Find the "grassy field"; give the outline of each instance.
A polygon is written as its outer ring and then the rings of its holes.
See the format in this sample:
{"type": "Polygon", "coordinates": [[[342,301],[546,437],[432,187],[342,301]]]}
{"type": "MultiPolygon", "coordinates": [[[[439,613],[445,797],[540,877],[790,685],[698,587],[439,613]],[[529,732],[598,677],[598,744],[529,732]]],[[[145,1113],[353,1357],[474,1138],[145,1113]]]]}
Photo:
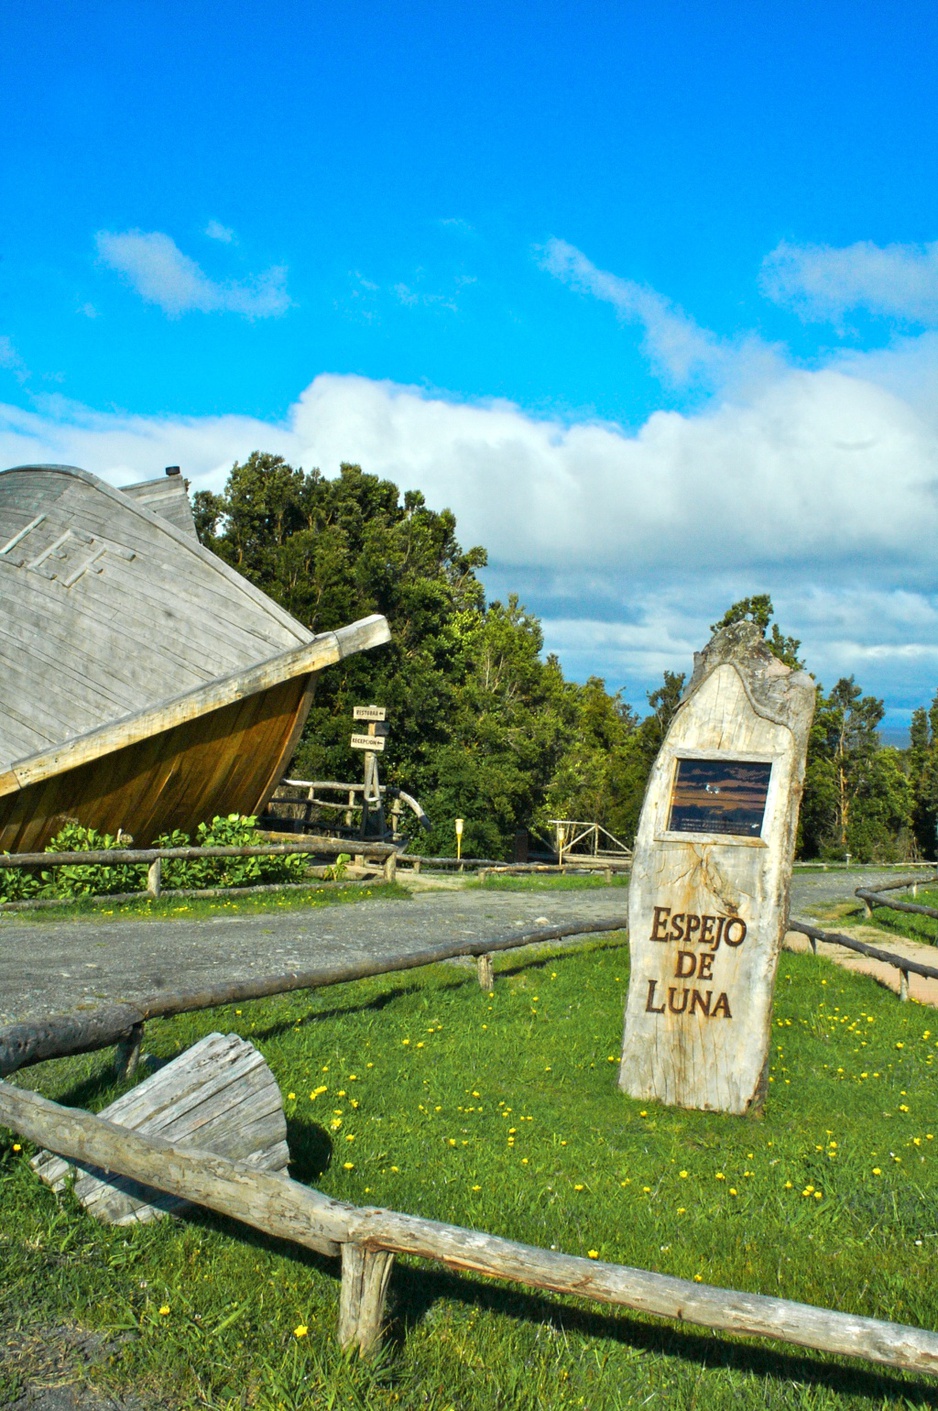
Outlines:
{"type": "MultiPolygon", "coordinates": [[[[873,918],[868,922],[878,929],[883,930],[931,945],[938,945],[938,919],[890,910],[885,907],[875,907],[873,918]]],[[[938,909],[938,891],[919,888],[918,895],[913,897],[910,891],[904,891],[893,894],[894,899],[927,906],[938,909]]]]}
{"type": "MultiPolygon", "coordinates": [[[[241,1032],[264,1052],[284,1091],[294,1176],[344,1200],[384,1205],[575,1253],[933,1328],[938,1327],[938,1119],[934,1099],[938,1017],[814,956],[783,955],[778,975],[769,1102],[763,1119],[751,1120],[643,1106],[617,1093],[616,1064],[628,970],[626,947],[606,941],[540,958],[501,957],[493,995],[479,991],[474,971],[455,964],[148,1025],[147,1051],[169,1058],[211,1029],[241,1032]]],[[[336,1351],[337,1265],[206,1214],[131,1230],[104,1228],[39,1185],[12,1134],[0,1134],[0,1405],[14,1401],[32,1368],[57,1375],[52,1347],[80,1343],[93,1354],[87,1374],[98,1386],[175,1407],[298,1407],[554,1408],[859,1408],[938,1406],[938,1384],[769,1343],[749,1342],[401,1261],[391,1282],[389,1341],[377,1365],[364,1366],[336,1351]]],[[[29,1069],[20,1079],[61,1100],[97,1108],[114,1097],[105,1054],[29,1069]]]]}

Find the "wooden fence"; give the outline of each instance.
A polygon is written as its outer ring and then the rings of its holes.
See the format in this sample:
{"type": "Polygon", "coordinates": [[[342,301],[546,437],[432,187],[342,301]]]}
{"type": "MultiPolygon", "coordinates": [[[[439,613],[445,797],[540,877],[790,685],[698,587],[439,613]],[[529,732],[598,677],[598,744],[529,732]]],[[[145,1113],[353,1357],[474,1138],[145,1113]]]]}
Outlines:
{"type": "MultiPolygon", "coordinates": [[[[0,854],[0,870],[39,868],[44,870],[70,866],[115,866],[138,865],[147,867],[146,885],[137,892],[87,897],[44,898],[0,903],[0,910],[12,910],[43,906],[61,906],[77,900],[125,900],[146,896],[203,896],[260,890],[267,888],[193,888],[164,890],[162,886],[162,865],[164,861],[195,861],[273,856],[311,855],[331,857],[352,853],[364,863],[370,859],[378,864],[387,880],[395,879],[398,850],[391,844],[358,840],[353,843],[329,837],[308,836],[297,842],[268,842],[246,845],[133,849],[121,848],[82,851],[0,854]]],[[[305,884],[271,883],[272,891],[305,884]]]]}
{"type": "MultiPolygon", "coordinates": [[[[375,1207],[358,1207],[339,1202],[283,1176],[263,1174],[254,1167],[137,1134],[86,1112],[64,1107],[0,1080],[0,1120],[30,1140],[72,1160],[111,1171],[220,1212],[266,1233],[341,1259],[339,1339],[366,1356],[380,1344],[386,1290],[396,1253],[436,1261],[450,1268],[589,1299],[736,1334],[764,1337],[920,1373],[938,1374],[938,1335],[929,1331],[678,1278],[533,1247],[484,1233],[375,1207]]],[[[461,955],[476,955],[483,985],[492,983],[491,954],[561,937],[624,928],[623,921],[554,927],[471,942],[453,942],[387,962],[339,966],[206,990],[7,1027],[0,1034],[0,1073],[7,1074],[26,1064],[136,1038],[138,1048],[143,1020],[245,999],[413,968],[461,955]]]]}

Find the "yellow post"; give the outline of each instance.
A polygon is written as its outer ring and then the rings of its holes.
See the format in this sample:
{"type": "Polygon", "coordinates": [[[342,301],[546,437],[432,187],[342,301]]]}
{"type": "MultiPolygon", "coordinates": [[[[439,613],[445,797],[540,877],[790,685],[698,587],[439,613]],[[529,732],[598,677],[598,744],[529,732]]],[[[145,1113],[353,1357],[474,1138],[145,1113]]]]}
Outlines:
{"type": "Polygon", "coordinates": [[[457,860],[461,860],[461,846],[464,821],[462,818],[455,818],[455,827],[457,851],[457,860]]]}

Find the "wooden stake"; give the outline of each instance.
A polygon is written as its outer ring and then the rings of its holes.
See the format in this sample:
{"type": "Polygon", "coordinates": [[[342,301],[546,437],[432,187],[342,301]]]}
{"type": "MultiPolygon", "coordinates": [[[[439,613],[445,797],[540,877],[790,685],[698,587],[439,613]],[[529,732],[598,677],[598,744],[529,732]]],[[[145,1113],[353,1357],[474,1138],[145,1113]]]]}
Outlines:
{"type": "Polygon", "coordinates": [[[157,858],[149,865],[147,876],[147,894],[154,898],[158,898],[161,893],[161,882],[162,858],[157,858]]]}
{"type": "Polygon", "coordinates": [[[115,1055],[115,1078],[119,1081],[123,1081],[133,1075],[139,1061],[142,1047],[144,1028],[143,1022],[134,1025],[126,1036],[117,1045],[115,1055]]]}
{"type": "Polygon", "coordinates": [[[494,974],[492,958],[488,953],[478,956],[477,963],[478,979],[481,989],[487,993],[492,991],[494,984],[494,974]]]}
{"type": "Polygon", "coordinates": [[[343,1350],[357,1346],[360,1357],[366,1358],[378,1351],[383,1327],[386,1293],[394,1259],[393,1253],[367,1249],[353,1243],[344,1243],[341,1248],[342,1270],[339,1313],[339,1342],[343,1350]]]}

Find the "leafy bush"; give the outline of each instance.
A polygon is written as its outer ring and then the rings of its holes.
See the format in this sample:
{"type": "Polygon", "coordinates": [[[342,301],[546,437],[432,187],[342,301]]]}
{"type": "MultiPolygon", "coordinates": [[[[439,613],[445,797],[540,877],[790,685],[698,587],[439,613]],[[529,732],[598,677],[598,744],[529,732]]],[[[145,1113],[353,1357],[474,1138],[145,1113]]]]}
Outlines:
{"type": "MultiPolygon", "coordinates": [[[[0,902],[37,898],[66,899],[143,891],[146,885],[147,866],[143,864],[77,864],[42,870],[37,877],[34,870],[12,869],[0,871],[0,902]]],[[[309,860],[302,854],[282,856],[184,860],[163,860],[162,889],[234,887],[301,880],[309,860]]],[[[259,845],[263,841],[258,832],[256,818],[233,814],[198,825],[196,847],[259,845]]],[[[126,836],[104,834],[70,821],[48,844],[45,852],[107,851],[126,847],[130,841],[126,836]]],[[[178,829],[155,838],[154,847],[181,848],[190,846],[190,836],[178,829]]]]}

